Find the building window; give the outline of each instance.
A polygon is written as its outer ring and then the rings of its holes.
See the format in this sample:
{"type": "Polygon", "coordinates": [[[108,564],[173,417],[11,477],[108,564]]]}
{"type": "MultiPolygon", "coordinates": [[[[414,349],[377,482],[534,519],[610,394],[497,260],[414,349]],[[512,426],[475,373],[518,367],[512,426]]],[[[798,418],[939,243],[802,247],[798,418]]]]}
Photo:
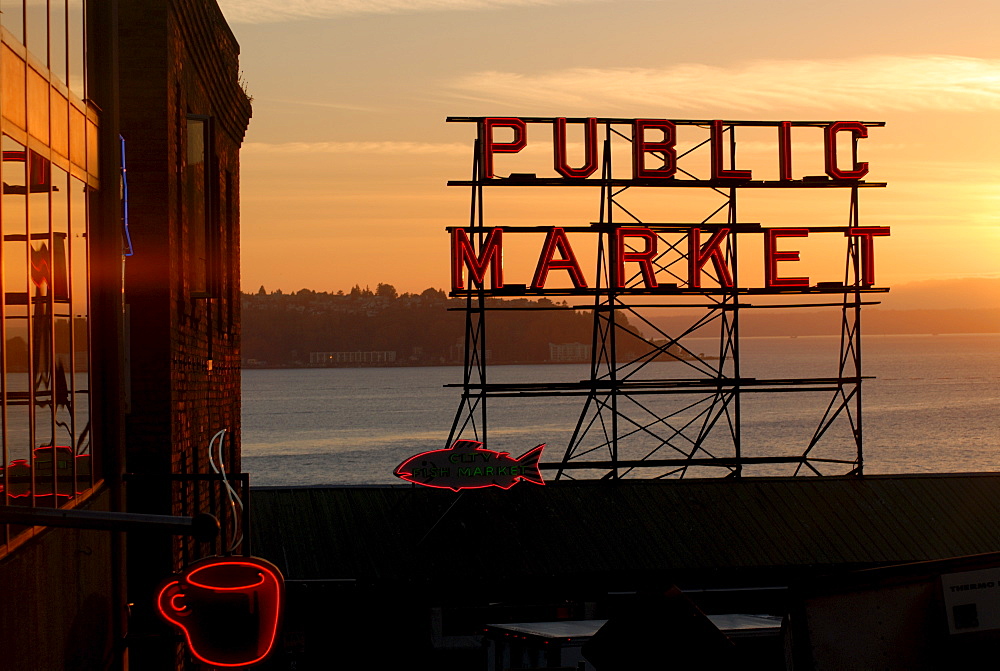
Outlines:
{"type": "Polygon", "coordinates": [[[0,221],[2,231],[3,291],[0,303],[2,338],[2,435],[3,493],[6,505],[55,506],[67,501],[93,486],[96,471],[90,444],[88,346],[86,185],[42,156],[4,135],[0,168],[3,184],[0,221]]]}
{"type": "Polygon", "coordinates": [[[27,0],[25,4],[26,30],[26,40],[25,45],[31,53],[47,66],[49,65],[48,22],[49,14],[46,0],[27,0]]]}
{"type": "MultiPolygon", "coordinates": [[[[85,102],[84,14],[83,0],[0,0],[0,23],[5,29],[0,50],[0,150],[0,368],[0,504],[42,507],[60,506],[91,490],[100,479],[99,452],[92,446],[90,425],[88,223],[89,190],[96,182],[98,112],[85,102]]],[[[18,530],[16,526],[0,526],[0,555],[18,530]]]]}
{"type": "Polygon", "coordinates": [[[0,0],[0,24],[9,31],[16,41],[25,45],[35,58],[50,69],[53,78],[68,85],[73,94],[80,100],[85,99],[84,80],[84,0],[0,0]]]}
{"type": "Polygon", "coordinates": [[[85,29],[83,0],[66,0],[66,12],[68,19],[67,48],[67,58],[68,78],[66,82],[71,92],[78,98],[82,100],[87,98],[85,87],[85,60],[84,41],[85,29]]]}
{"type": "Polygon", "coordinates": [[[0,0],[0,24],[9,31],[18,42],[24,43],[24,0],[0,0]]]}
{"type": "Polygon", "coordinates": [[[215,295],[212,263],[213,251],[211,185],[211,151],[210,118],[190,114],[187,118],[187,146],[184,178],[185,212],[188,239],[190,295],[194,297],[206,297],[215,295]]]}

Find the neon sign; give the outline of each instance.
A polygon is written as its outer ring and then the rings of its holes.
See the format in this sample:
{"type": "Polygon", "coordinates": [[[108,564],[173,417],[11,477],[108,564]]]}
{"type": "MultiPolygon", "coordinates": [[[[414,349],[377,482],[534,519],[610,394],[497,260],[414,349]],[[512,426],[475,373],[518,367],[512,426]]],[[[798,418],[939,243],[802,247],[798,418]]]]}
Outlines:
{"type": "Polygon", "coordinates": [[[481,442],[470,440],[456,440],[451,448],[425,452],[411,457],[395,469],[394,475],[415,484],[458,491],[465,489],[476,489],[494,486],[506,490],[522,480],[544,486],[538,463],[545,444],[538,445],[517,459],[512,459],[507,452],[499,452],[483,448],[481,442]]]}
{"type": "Polygon", "coordinates": [[[206,664],[224,667],[239,667],[258,663],[268,656],[274,647],[284,604],[282,575],[274,565],[259,557],[209,557],[194,563],[180,574],[162,585],[157,595],[156,604],[159,615],[182,633],[192,654],[206,664]]]}
{"type": "MultiPolygon", "coordinates": [[[[745,233],[763,234],[763,291],[774,291],[808,288],[812,283],[808,276],[789,276],[791,263],[800,261],[800,251],[783,238],[804,238],[813,233],[837,233],[852,238],[859,246],[861,261],[861,287],[871,287],[875,284],[874,238],[890,235],[890,227],[831,227],[765,228],[754,225],[676,228],[670,230],[687,237],[687,257],[686,278],[664,272],[657,260],[660,253],[661,231],[648,227],[615,228],[611,234],[612,267],[615,288],[621,292],[668,293],[730,291],[736,288],[730,266],[724,255],[724,246],[730,236],[745,233]],[[719,289],[703,287],[703,275],[710,265],[719,289]],[[659,276],[665,276],[675,281],[661,284],[659,276]],[[639,285],[628,282],[633,277],[641,281],[639,285]],[[707,234],[707,242],[701,243],[703,234],[707,234]]],[[[571,229],[576,234],[606,232],[598,228],[572,228],[547,228],[530,284],[511,285],[507,293],[566,293],[583,293],[592,288],[579,263],[568,233],[571,229]],[[556,280],[552,280],[553,271],[563,271],[556,280]]],[[[467,290],[465,276],[477,287],[485,287],[488,275],[490,288],[497,290],[507,286],[503,271],[503,227],[488,228],[477,253],[465,228],[451,228],[451,291],[455,293],[467,290]]]]}
{"type": "Polygon", "coordinates": [[[709,129],[709,145],[711,161],[711,180],[706,180],[717,184],[754,182],[752,169],[723,166],[727,147],[726,133],[734,135],[738,127],[772,127],[776,129],[776,155],[779,166],[779,181],[790,185],[797,181],[793,175],[791,131],[793,127],[812,127],[822,130],[825,173],[829,179],[839,181],[858,181],[869,173],[869,164],[858,160],[856,149],[857,141],[868,138],[868,127],[885,125],[881,122],[839,121],[833,122],[785,121],[744,121],[643,119],[553,118],[486,117],[482,118],[450,118],[449,121],[477,121],[480,127],[480,146],[483,180],[499,179],[495,169],[495,157],[499,154],[518,154],[529,145],[529,124],[544,124],[552,127],[553,169],[562,179],[581,181],[591,177],[598,171],[598,125],[604,125],[610,131],[612,127],[627,126],[631,137],[631,179],[683,182],[698,181],[691,179],[676,179],[680,170],[679,159],[684,157],[677,152],[678,126],[696,126],[709,129]],[[584,158],[581,167],[571,167],[567,155],[567,136],[570,123],[583,127],[584,158]],[[841,139],[852,141],[852,157],[848,160],[837,150],[841,139]],[[514,136],[508,141],[499,140],[497,129],[505,129],[514,136]]]}
{"type": "MultiPolygon", "coordinates": [[[[869,128],[885,125],[881,122],[748,121],[584,118],[452,117],[448,121],[475,121],[478,128],[478,176],[469,182],[451,181],[455,185],[564,186],[568,185],[698,187],[717,189],[755,187],[811,188],[885,185],[861,181],[870,171],[869,163],[858,159],[858,142],[869,137],[869,128]],[[735,135],[743,127],[772,128],[776,131],[777,180],[755,180],[753,168],[736,164],[735,135]],[[499,155],[518,154],[528,146],[530,126],[551,126],[554,178],[521,172],[499,177],[495,164],[499,155]],[[792,128],[809,128],[822,135],[824,175],[796,177],[793,169],[792,128]],[[680,165],[692,151],[678,151],[678,129],[685,126],[701,128],[709,154],[710,178],[698,179],[680,165]],[[613,174],[611,145],[625,141],[630,145],[630,174],[626,177],[613,174]],[[582,159],[568,157],[567,138],[571,124],[583,142],[582,159]],[[598,177],[600,127],[605,130],[604,168],[598,177]]],[[[765,227],[757,223],[706,223],[694,224],[596,224],[568,227],[450,227],[451,295],[467,295],[474,290],[488,290],[497,295],[595,294],[602,278],[586,276],[574,248],[583,234],[606,236],[608,253],[607,287],[622,294],[796,293],[845,291],[845,282],[814,282],[799,266],[804,238],[833,233],[857,250],[859,272],[854,289],[871,289],[875,283],[875,237],[890,236],[889,226],[825,226],[765,227]],[[533,275],[510,283],[503,270],[505,234],[543,234],[533,275]],[[736,276],[734,254],[737,236],[756,235],[763,270],[759,279],[736,276]]]]}

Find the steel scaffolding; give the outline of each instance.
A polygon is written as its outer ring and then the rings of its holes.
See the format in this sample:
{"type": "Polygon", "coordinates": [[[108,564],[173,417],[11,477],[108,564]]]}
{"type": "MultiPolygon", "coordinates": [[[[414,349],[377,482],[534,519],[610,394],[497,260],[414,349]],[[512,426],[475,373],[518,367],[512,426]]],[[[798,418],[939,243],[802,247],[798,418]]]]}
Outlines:
{"type": "MultiPolygon", "coordinates": [[[[620,128],[633,120],[599,119],[604,128],[599,177],[573,179],[514,174],[504,178],[483,176],[484,119],[457,116],[448,121],[476,122],[479,130],[470,180],[449,181],[449,185],[471,188],[470,221],[463,229],[476,250],[483,250],[492,227],[486,224],[484,190],[504,186],[588,186],[600,188],[600,215],[595,223],[564,228],[565,232],[596,235],[596,286],[555,290],[522,285],[491,287],[476,281],[450,293],[465,300],[465,360],[461,399],[447,444],[465,437],[487,442],[489,422],[487,407],[490,398],[577,397],[581,404],[576,425],[559,461],[541,464],[559,479],[613,479],[627,477],[862,474],[863,466],[862,380],[861,309],[868,294],[888,291],[865,280],[871,252],[859,235],[859,190],[886,184],[821,176],[769,181],[705,179],[678,167],[678,179],[623,179],[614,172],[612,144],[636,141],[620,128]],[[741,189],[777,189],[838,189],[849,194],[847,222],[841,226],[799,226],[808,233],[842,233],[846,239],[843,281],[791,287],[741,286],[739,247],[775,228],[739,221],[737,203],[741,189]],[[591,310],[593,321],[589,377],[575,382],[494,383],[489,380],[487,333],[489,313],[508,309],[591,310]],[[834,374],[822,376],[749,375],[742,356],[741,315],[759,311],[793,310],[806,308],[838,311],[840,343],[834,374]],[[708,188],[719,200],[701,222],[669,223],[643,217],[628,197],[647,188],[708,188]],[[749,436],[746,428],[756,412],[771,410],[776,398],[819,398],[810,434],[792,440],[779,435],[749,436]],[[653,290],[641,271],[622,273],[625,264],[615,263],[616,230],[641,227],[656,234],[657,253],[653,259],[658,286],[653,290]],[[724,267],[733,277],[729,287],[718,266],[700,257],[695,272],[712,286],[703,287],[690,276],[691,254],[700,254],[705,237],[722,231],[724,267]],[[494,299],[506,297],[563,296],[577,302],[516,307],[494,299]],[[709,356],[692,339],[708,337],[715,343],[709,356]],[[663,361],[670,361],[670,377],[662,377],[663,361]]],[[[735,170],[737,126],[776,126],[790,122],[727,122],[723,124],[729,170],[735,170]]],[[[676,150],[678,159],[709,148],[709,139],[676,150]]],[[[504,234],[540,233],[545,227],[503,225],[504,234]]],[[[712,121],[683,120],[675,124],[710,129],[712,121]]],[[[828,126],[830,122],[791,122],[799,126],[828,126]]],[[[529,118],[526,123],[553,123],[553,119],[529,118]]]]}

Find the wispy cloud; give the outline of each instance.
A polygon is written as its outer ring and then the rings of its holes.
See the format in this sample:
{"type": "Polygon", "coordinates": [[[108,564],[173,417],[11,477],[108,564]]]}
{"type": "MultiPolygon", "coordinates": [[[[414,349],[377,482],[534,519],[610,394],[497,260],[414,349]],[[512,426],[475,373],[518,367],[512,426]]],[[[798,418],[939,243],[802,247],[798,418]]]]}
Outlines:
{"type": "Polygon", "coordinates": [[[254,98],[255,107],[264,104],[313,107],[370,113],[376,112],[376,108],[349,104],[345,103],[327,102],[304,100],[298,100],[263,98],[254,98]]]}
{"type": "Polygon", "coordinates": [[[235,23],[272,23],[297,20],[330,18],[348,15],[374,14],[411,13],[430,11],[459,11],[497,9],[511,7],[544,6],[591,2],[596,0],[285,0],[279,3],[268,0],[220,0],[219,3],[228,21],[235,23]]]}
{"type": "Polygon", "coordinates": [[[455,155],[468,154],[470,146],[458,143],[382,142],[299,142],[269,143],[249,142],[244,144],[242,148],[243,153],[258,154],[358,154],[430,155],[434,154],[455,155]]]}
{"type": "Polygon", "coordinates": [[[1000,109],[1000,60],[941,55],[871,56],[839,60],[805,60],[757,61],[735,67],[720,67],[701,64],[682,64],[658,68],[578,68],[538,74],[486,71],[456,78],[448,86],[460,97],[510,106],[532,107],[540,113],[595,114],[656,109],[665,115],[705,110],[740,110],[746,112],[797,110],[912,110],[975,111],[1000,109]]]}

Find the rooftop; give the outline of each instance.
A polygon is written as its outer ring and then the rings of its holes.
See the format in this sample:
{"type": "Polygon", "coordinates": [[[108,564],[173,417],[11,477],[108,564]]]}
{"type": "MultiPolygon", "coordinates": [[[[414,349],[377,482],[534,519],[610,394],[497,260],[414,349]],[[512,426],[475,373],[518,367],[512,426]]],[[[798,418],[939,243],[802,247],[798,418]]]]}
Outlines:
{"type": "Polygon", "coordinates": [[[808,478],[587,481],[552,482],[543,487],[521,482],[507,492],[494,488],[456,492],[410,486],[263,488],[251,490],[252,552],[277,564],[290,581],[347,579],[365,585],[488,597],[500,591],[572,588],[628,589],[650,581],[698,588],[786,584],[798,577],[1000,551],[1000,473],[808,478]]]}

